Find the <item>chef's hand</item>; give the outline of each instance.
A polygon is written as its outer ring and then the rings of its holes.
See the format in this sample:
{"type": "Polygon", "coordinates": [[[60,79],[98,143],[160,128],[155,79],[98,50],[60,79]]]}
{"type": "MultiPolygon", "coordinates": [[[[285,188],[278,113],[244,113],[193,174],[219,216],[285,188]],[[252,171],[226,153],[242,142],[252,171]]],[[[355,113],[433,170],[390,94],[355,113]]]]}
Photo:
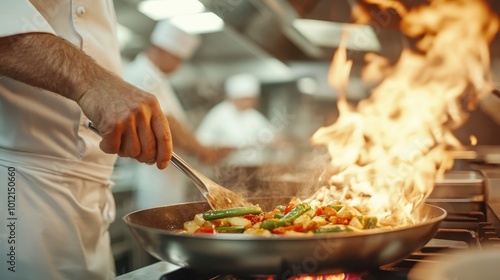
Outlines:
{"type": "Polygon", "coordinates": [[[114,76],[109,76],[88,88],[77,102],[87,116],[101,132],[103,139],[100,144],[100,148],[106,153],[117,154],[122,157],[129,157],[148,164],[157,164],[158,169],[163,169],[167,166],[172,154],[172,141],[168,121],[162,112],[155,96],[139,89],[114,76]]]}
{"type": "Polygon", "coordinates": [[[168,165],[172,152],[172,140],[168,123],[159,106],[156,98],[152,95],[132,86],[99,65],[93,59],[70,43],[63,39],[52,34],[34,32],[9,36],[0,37],[0,76],[6,76],[33,86],[48,90],[77,102],[87,116],[102,133],[103,139],[100,144],[101,149],[107,153],[116,153],[121,156],[134,158],[141,162],[152,163],[157,163],[158,168],[163,169],[168,165]]]}

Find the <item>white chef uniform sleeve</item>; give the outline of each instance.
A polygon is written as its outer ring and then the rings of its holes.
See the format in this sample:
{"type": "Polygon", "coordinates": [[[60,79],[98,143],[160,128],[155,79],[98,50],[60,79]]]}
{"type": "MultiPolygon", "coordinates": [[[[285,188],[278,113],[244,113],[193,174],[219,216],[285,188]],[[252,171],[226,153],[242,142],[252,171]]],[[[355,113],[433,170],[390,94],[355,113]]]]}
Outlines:
{"type": "Polygon", "coordinates": [[[18,34],[37,32],[55,34],[54,30],[46,20],[28,0],[0,0],[0,16],[2,23],[0,26],[0,37],[5,37],[18,34]]]}

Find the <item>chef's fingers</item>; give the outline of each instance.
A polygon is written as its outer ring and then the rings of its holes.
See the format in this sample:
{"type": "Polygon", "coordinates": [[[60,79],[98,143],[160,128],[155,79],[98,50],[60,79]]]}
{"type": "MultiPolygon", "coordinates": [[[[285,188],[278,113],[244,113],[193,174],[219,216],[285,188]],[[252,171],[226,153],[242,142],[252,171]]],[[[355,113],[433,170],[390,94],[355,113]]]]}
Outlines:
{"type": "Polygon", "coordinates": [[[135,118],[136,117],[129,117],[125,124],[125,128],[121,136],[121,145],[119,150],[118,155],[122,157],[128,157],[136,159],[141,155],[141,147],[139,137],[137,133],[137,127],[136,129],[137,124],[135,118]]]}
{"type": "Polygon", "coordinates": [[[156,163],[157,153],[156,142],[155,135],[151,127],[151,113],[149,112],[146,114],[142,114],[138,116],[138,124],[136,128],[140,141],[141,154],[137,158],[138,161],[150,164],[156,163]]]}
{"type": "Polygon", "coordinates": [[[122,138],[122,134],[123,128],[122,126],[115,126],[113,130],[106,132],[103,133],[101,142],[99,144],[101,150],[106,153],[111,154],[117,154],[120,150],[122,138]]]}
{"type": "Polygon", "coordinates": [[[157,154],[156,159],[157,166],[159,169],[163,169],[167,167],[169,161],[172,155],[172,139],[168,122],[166,117],[162,114],[153,114],[151,120],[151,126],[155,135],[156,143],[157,154]]]}

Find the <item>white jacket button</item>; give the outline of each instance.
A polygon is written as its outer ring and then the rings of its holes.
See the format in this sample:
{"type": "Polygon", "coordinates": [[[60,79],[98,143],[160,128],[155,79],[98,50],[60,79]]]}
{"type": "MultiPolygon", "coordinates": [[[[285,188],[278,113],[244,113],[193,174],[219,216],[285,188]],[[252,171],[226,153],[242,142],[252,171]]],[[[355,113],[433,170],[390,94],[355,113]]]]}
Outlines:
{"type": "Polygon", "coordinates": [[[86,11],[85,7],[81,6],[78,6],[76,9],[76,14],[79,16],[83,16],[86,12],[86,11]]]}

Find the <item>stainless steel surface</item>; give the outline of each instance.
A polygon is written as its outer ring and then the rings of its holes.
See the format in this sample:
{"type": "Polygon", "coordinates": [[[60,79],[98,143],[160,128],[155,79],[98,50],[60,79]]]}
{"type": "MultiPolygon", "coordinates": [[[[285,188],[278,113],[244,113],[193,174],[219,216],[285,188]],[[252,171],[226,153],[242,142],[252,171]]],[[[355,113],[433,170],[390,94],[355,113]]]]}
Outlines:
{"type": "Polygon", "coordinates": [[[160,279],[166,273],[171,272],[180,268],[180,267],[167,262],[158,262],[148,266],[117,277],[114,279],[119,280],[147,280],[151,279],[155,280],[160,279]]]}
{"type": "MultiPolygon", "coordinates": [[[[222,209],[240,206],[251,205],[243,197],[240,193],[236,193],[217,184],[193,168],[179,156],[172,151],[171,163],[175,166],[191,180],[207,200],[212,209],[222,209]]],[[[87,126],[95,133],[102,137],[102,134],[96,126],[91,121],[87,121],[87,126]]]]}
{"type": "MultiPolygon", "coordinates": [[[[489,202],[487,204],[486,215],[487,213],[488,220],[493,226],[495,228],[500,230],[500,199],[499,201],[489,202]]],[[[498,240],[500,240],[500,236],[498,236],[498,240]]]]}
{"type": "MultiPolygon", "coordinates": [[[[480,280],[487,279],[497,279],[500,272],[500,236],[500,170],[496,160],[490,160],[496,158],[500,150],[497,146],[481,146],[474,149],[476,153],[471,159],[471,168],[477,170],[477,174],[481,174],[482,180],[484,198],[481,209],[478,213],[484,213],[484,221],[479,220],[478,226],[479,230],[475,232],[479,237],[480,245],[474,248],[460,251],[452,250],[427,258],[425,262],[418,262],[412,269],[408,275],[408,279],[412,280],[455,279],[476,279],[480,280]]],[[[465,188],[460,190],[458,195],[463,196],[470,196],[470,191],[465,188]]],[[[464,184],[468,179],[471,186],[473,180],[470,176],[463,181],[459,180],[454,184],[464,184]]],[[[473,203],[463,203],[469,205],[473,203]]]]}
{"type": "MultiPolygon", "coordinates": [[[[358,234],[349,233],[329,234],[299,237],[285,237],[281,236],[265,237],[229,234],[207,235],[192,235],[178,234],[172,230],[183,228],[183,222],[193,219],[194,215],[211,209],[207,203],[195,202],[154,208],[133,212],[123,218],[143,248],[156,258],[173,263],[180,266],[192,268],[198,271],[253,275],[258,274],[272,275],[283,274],[293,274],[294,268],[299,267],[307,273],[349,271],[356,271],[374,268],[400,260],[423,246],[433,237],[446,213],[443,209],[426,204],[422,209],[423,222],[416,225],[392,230],[371,231],[358,234]]],[[[269,211],[273,206],[288,202],[286,198],[275,199],[265,198],[253,200],[269,211]]]]}
{"type": "Polygon", "coordinates": [[[486,249],[469,250],[455,254],[447,254],[432,258],[426,262],[421,262],[414,267],[408,276],[408,280],[440,280],[444,279],[465,280],[488,280],[499,279],[500,271],[500,248],[488,248],[486,249]]]}
{"type": "Polygon", "coordinates": [[[477,171],[448,171],[442,179],[436,180],[433,191],[427,200],[429,202],[480,202],[485,200],[484,177],[477,171]]]}
{"type": "Polygon", "coordinates": [[[434,188],[431,194],[427,199],[426,202],[440,207],[444,209],[448,212],[452,212],[463,211],[467,212],[472,211],[484,211],[484,203],[486,200],[486,179],[483,173],[478,170],[470,170],[470,161],[464,160],[461,164],[463,169],[447,171],[443,179],[436,180],[434,188]]]}
{"type": "Polygon", "coordinates": [[[475,162],[486,164],[500,164],[500,145],[479,145],[477,146],[472,146],[466,147],[466,149],[462,151],[456,151],[452,152],[455,159],[463,159],[475,162]]]}
{"type": "Polygon", "coordinates": [[[454,185],[469,184],[480,185],[484,182],[484,178],[479,172],[475,171],[450,171],[445,173],[444,178],[435,180],[435,186],[448,185],[454,185]]]}
{"type": "Polygon", "coordinates": [[[487,198],[487,201],[500,201],[500,170],[497,166],[496,168],[489,169],[485,169],[481,170],[481,171],[487,179],[486,178],[485,187],[485,194],[487,198]]]}

